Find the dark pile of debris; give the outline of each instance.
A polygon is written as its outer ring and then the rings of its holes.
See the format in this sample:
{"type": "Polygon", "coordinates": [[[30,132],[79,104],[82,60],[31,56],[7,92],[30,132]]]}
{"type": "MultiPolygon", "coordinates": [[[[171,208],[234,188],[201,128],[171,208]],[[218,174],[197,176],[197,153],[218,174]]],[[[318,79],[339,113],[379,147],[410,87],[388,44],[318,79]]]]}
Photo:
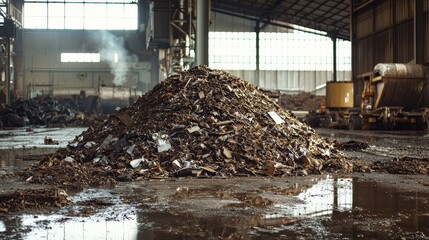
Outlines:
{"type": "Polygon", "coordinates": [[[375,171],[383,173],[398,174],[427,174],[429,173],[429,158],[417,158],[405,156],[406,157],[396,158],[392,160],[384,162],[378,161],[372,164],[371,168],[375,171]]]}
{"type": "Polygon", "coordinates": [[[97,118],[99,106],[98,97],[90,97],[84,98],[80,97],[70,98],[54,98],[50,96],[40,96],[29,100],[19,99],[9,106],[5,105],[0,105],[0,125],[6,127],[23,127],[29,125],[46,125],[50,127],[65,126],[84,126],[88,125],[97,118]]]}
{"type": "Polygon", "coordinates": [[[364,142],[354,141],[356,140],[349,140],[351,141],[343,142],[335,142],[336,147],[341,150],[350,151],[360,151],[369,148],[369,144],[364,142]]]}
{"type": "Polygon", "coordinates": [[[57,188],[50,188],[52,189],[18,190],[11,193],[4,193],[0,195],[0,213],[6,213],[13,212],[30,209],[35,210],[44,210],[48,209],[52,207],[58,207],[65,206],[69,204],[68,195],[64,190],[57,188]]]}
{"type": "Polygon", "coordinates": [[[298,94],[281,94],[279,98],[279,104],[284,110],[297,111],[314,111],[318,110],[322,101],[326,101],[324,96],[317,96],[314,94],[307,92],[302,92],[298,94]]]}
{"type": "MultiPolygon", "coordinates": [[[[319,173],[324,170],[350,172],[352,167],[332,142],[318,136],[314,130],[302,123],[250,84],[224,71],[210,69],[203,66],[199,66],[166,79],[132,105],[119,111],[101,123],[92,126],[59,151],[33,168],[33,182],[51,183],[52,173],[49,173],[49,166],[68,165],[71,172],[77,166],[87,166],[110,172],[109,176],[117,180],[130,180],[147,178],[176,176],[227,176],[260,175],[278,176],[305,175],[311,173],[319,173]]],[[[79,181],[77,176],[72,182],[79,181]]]]}

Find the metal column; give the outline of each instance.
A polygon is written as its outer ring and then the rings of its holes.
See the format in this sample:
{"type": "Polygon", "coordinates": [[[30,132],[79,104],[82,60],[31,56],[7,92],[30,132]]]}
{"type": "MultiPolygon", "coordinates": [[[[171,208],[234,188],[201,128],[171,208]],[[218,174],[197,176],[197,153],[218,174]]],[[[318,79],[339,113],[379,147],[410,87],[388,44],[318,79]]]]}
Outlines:
{"type": "Polygon", "coordinates": [[[423,64],[424,62],[424,30],[423,19],[424,21],[423,12],[423,0],[414,0],[414,51],[414,55],[415,63],[418,64],[423,64]]]}
{"type": "Polygon", "coordinates": [[[331,36],[331,38],[333,42],[333,81],[336,82],[337,80],[337,46],[336,42],[337,44],[337,39],[335,35],[333,36],[331,36]]]}
{"type": "Polygon", "coordinates": [[[255,29],[256,35],[256,74],[256,86],[260,87],[260,38],[259,40],[260,34],[260,22],[258,21],[257,20],[255,29]]]}
{"type": "Polygon", "coordinates": [[[11,38],[9,37],[7,37],[7,58],[6,65],[7,63],[6,70],[6,92],[6,104],[10,105],[11,103],[11,66],[10,68],[11,62],[11,38]]]}
{"type": "Polygon", "coordinates": [[[209,0],[198,0],[197,5],[197,17],[196,48],[196,61],[197,65],[208,65],[208,44],[209,22],[209,8],[210,10],[209,0]]]}
{"type": "MultiPolygon", "coordinates": [[[[11,79],[11,66],[10,68],[11,62],[11,38],[8,32],[7,35],[7,45],[6,43],[7,58],[6,65],[7,63],[6,70],[6,97],[6,104],[10,104],[11,102],[11,87],[10,83],[11,79]]],[[[4,19],[4,26],[5,28],[9,28],[11,24],[10,17],[10,0],[6,0],[6,6],[7,4],[6,10],[6,14],[7,18],[4,19]]]]}
{"type": "Polygon", "coordinates": [[[159,68],[160,70],[159,61],[159,49],[154,49],[151,58],[151,79],[149,89],[151,89],[159,83],[159,68]]]}

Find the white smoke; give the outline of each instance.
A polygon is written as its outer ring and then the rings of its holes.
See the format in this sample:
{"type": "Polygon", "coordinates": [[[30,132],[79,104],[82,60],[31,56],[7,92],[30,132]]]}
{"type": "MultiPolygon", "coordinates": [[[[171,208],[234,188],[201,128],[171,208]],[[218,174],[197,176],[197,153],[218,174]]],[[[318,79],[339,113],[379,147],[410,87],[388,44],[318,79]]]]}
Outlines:
{"type": "Polygon", "coordinates": [[[124,41],[123,37],[118,37],[107,31],[99,31],[100,34],[94,40],[98,43],[97,46],[102,61],[106,61],[110,67],[113,77],[114,75],[113,84],[117,86],[122,86],[126,82],[127,78],[127,73],[129,69],[129,62],[136,62],[135,56],[128,55],[127,51],[124,47],[124,41]]]}

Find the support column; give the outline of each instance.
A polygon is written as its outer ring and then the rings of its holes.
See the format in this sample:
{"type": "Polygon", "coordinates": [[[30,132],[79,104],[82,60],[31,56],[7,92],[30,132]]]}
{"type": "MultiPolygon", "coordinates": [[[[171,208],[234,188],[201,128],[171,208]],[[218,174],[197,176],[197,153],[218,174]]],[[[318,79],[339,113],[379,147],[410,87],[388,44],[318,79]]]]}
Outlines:
{"type": "Polygon", "coordinates": [[[6,91],[7,89],[6,98],[6,104],[10,105],[11,103],[11,88],[10,84],[11,78],[11,69],[10,65],[11,61],[11,38],[10,33],[12,25],[12,23],[10,17],[10,0],[6,0],[6,17],[8,18],[4,18],[4,27],[9,30],[6,34],[7,36],[7,58],[6,65],[7,63],[6,70],[6,91]]]}
{"type": "Polygon", "coordinates": [[[256,86],[260,87],[260,37],[260,22],[258,21],[257,20],[255,29],[256,35],[256,73],[255,71],[256,76],[255,80],[256,86]]]}
{"type": "Polygon", "coordinates": [[[209,8],[210,10],[209,0],[198,0],[197,5],[197,17],[196,48],[196,61],[197,65],[208,65],[208,44],[209,22],[209,8]]]}
{"type": "Polygon", "coordinates": [[[331,38],[333,42],[333,81],[336,82],[337,80],[337,39],[335,35],[334,35],[332,36],[331,37],[331,38]]]}
{"type": "Polygon", "coordinates": [[[11,62],[11,38],[9,37],[7,37],[7,58],[6,65],[7,63],[6,70],[6,104],[10,105],[11,103],[11,83],[10,85],[11,79],[11,66],[10,68],[11,62]]]}
{"type": "Polygon", "coordinates": [[[159,83],[159,68],[160,70],[159,61],[159,49],[154,49],[154,52],[152,53],[151,60],[151,70],[150,74],[151,74],[150,78],[151,78],[149,89],[149,90],[151,89],[159,83]]]}
{"type": "Polygon", "coordinates": [[[424,30],[423,19],[424,21],[423,12],[423,0],[414,0],[414,55],[415,63],[418,64],[423,64],[424,60],[424,30]]]}

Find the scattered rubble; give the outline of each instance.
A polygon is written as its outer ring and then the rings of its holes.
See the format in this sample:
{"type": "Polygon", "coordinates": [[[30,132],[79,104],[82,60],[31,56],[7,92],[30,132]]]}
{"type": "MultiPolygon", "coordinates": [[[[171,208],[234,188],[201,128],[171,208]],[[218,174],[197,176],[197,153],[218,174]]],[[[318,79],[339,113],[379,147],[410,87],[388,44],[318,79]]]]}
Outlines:
{"type": "Polygon", "coordinates": [[[47,145],[59,145],[59,142],[56,140],[52,140],[54,139],[45,136],[44,140],[44,144],[47,145]]]}
{"type": "Polygon", "coordinates": [[[5,105],[0,105],[0,125],[4,127],[24,127],[28,125],[48,125],[49,127],[68,126],[88,126],[96,119],[99,112],[99,106],[98,97],[76,97],[75,99],[71,98],[54,98],[50,96],[40,96],[29,100],[19,99],[9,106],[5,105]]]}
{"type": "Polygon", "coordinates": [[[315,131],[284,110],[271,99],[262,93],[254,86],[224,71],[199,66],[166,79],[130,106],[122,109],[101,123],[95,124],[76,138],[65,148],[61,149],[48,159],[44,159],[32,169],[34,182],[72,184],[82,181],[86,184],[98,183],[102,176],[121,181],[149,178],[157,178],[191,176],[205,177],[214,176],[246,176],[250,175],[281,176],[317,174],[325,170],[351,172],[352,166],[329,140],[319,137],[315,131]]]}
{"type": "Polygon", "coordinates": [[[60,207],[65,206],[69,204],[68,195],[64,190],[57,188],[49,188],[51,189],[25,190],[17,190],[12,193],[6,193],[0,194],[0,213],[5,213],[14,212],[31,209],[34,210],[45,210],[52,207],[60,207]]]}
{"type": "Polygon", "coordinates": [[[335,144],[337,148],[341,150],[352,151],[360,151],[369,148],[369,144],[364,142],[354,141],[356,140],[349,140],[351,141],[343,142],[336,142],[335,144]]]}
{"type": "Polygon", "coordinates": [[[279,98],[279,104],[284,110],[297,111],[314,111],[318,110],[322,101],[325,101],[325,96],[317,96],[311,93],[307,92],[302,92],[298,94],[281,94],[279,98]]]}
{"type": "MultiPolygon", "coordinates": [[[[37,169],[33,172],[29,172],[25,171],[20,173],[21,177],[26,178],[26,181],[54,185],[58,185],[65,189],[81,190],[85,187],[94,186],[108,186],[116,184],[115,176],[112,175],[115,171],[106,171],[106,169],[100,168],[90,164],[79,164],[64,160],[59,160],[46,156],[33,168],[37,169]]],[[[120,170],[116,170],[116,178],[120,178],[120,170]]]]}
{"type": "Polygon", "coordinates": [[[371,167],[374,171],[385,173],[396,174],[429,174],[429,158],[415,158],[406,156],[401,158],[396,158],[392,160],[384,162],[378,161],[373,163],[371,167]]]}

